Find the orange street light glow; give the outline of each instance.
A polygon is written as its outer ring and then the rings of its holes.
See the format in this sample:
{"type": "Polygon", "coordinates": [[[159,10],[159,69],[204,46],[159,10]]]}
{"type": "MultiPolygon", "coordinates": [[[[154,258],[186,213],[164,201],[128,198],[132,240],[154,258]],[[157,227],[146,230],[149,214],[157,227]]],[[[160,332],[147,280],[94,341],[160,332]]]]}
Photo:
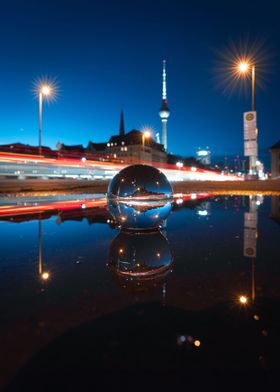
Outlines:
{"type": "Polygon", "coordinates": [[[248,298],[246,296],[242,295],[239,297],[239,302],[244,305],[248,303],[248,298]]]}
{"type": "Polygon", "coordinates": [[[48,280],[49,278],[49,273],[48,272],[44,272],[44,274],[43,272],[41,276],[43,280],[48,280]]]}
{"type": "Polygon", "coordinates": [[[238,67],[240,72],[242,73],[246,73],[248,71],[249,67],[249,66],[248,62],[243,61],[241,62],[240,62],[238,67]]]}
{"type": "Polygon", "coordinates": [[[149,131],[145,131],[144,134],[145,138],[147,138],[151,137],[151,133],[149,131]]]}

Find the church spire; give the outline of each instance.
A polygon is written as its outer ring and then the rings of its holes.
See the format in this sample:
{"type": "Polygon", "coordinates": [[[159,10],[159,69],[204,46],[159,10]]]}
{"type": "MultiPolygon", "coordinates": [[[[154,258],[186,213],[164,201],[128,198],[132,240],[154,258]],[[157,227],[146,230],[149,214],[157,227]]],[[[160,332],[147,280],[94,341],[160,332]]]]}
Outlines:
{"type": "Polygon", "coordinates": [[[120,136],[124,136],[125,134],[124,118],[124,116],[123,109],[121,110],[120,123],[119,134],[120,136]]]}

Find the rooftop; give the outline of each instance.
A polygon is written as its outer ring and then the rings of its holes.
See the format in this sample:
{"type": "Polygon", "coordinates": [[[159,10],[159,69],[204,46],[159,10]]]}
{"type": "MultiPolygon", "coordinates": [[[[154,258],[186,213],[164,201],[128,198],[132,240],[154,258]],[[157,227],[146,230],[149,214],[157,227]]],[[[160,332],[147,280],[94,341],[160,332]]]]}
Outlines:
{"type": "Polygon", "coordinates": [[[280,139],[276,144],[272,145],[269,150],[273,150],[276,149],[274,150],[280,149],[280,139]]]}

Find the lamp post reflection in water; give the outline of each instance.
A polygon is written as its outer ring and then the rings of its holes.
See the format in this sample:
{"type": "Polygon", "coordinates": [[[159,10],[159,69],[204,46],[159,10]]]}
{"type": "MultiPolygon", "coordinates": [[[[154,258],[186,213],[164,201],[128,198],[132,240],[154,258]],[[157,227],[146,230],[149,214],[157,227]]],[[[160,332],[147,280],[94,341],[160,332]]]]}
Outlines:
{"type": "Polygon", "coordinates": [[[43,271],[42,250],[42,221],[40,218],[38,221],[38,267],[39,277],[43,280],[48,280],[50,276],[48,271],[43,271]]]}
{"type": "Polygon", "coordinates": [[[251,265],[252,263],[251,272],[252,279],[251,282],[251,292],[252,302],[254,302],[256,294],[255,290],[256,282],[255,283],[256,277],[256,267],[257,245],[258,233],[257,229],[258,223],[258,207],[263,203],[263,197],[260,195],[249,195],[249,212],[245,212],[244,217],[244,248],[243,253],[245,257],[251,258],[251,265]]]}

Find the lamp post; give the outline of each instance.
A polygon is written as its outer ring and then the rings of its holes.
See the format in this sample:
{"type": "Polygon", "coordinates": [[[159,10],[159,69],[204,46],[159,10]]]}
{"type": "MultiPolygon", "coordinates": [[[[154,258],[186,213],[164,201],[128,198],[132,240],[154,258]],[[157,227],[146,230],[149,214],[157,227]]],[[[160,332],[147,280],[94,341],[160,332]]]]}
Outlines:
{"type": "Polygon", "coordinates": [[[256,110],[255,109],[255,66],[253,63],[252,65],[248,62],[250,61],[241,61],[238,65],[238,69],[239,73],[244,75],[245,76],[247,75],[251,67],[251,92],[252,98],[251,96],[252,102],[252,111],[256,110]]]}
{"type": "Polygon", "coordinates": [[[42,116],[43,98],[46,97],[50,97],[50,96],[52,93],[52,88],[50,85],[46,84],[41,84],[43,85],[40,85],[38,90],[39,94],[39,153],[41,156],[42,150],[42,116]]]}
{"type": "MultiPolygon", "coordinates": [[[[246,60],[242,61],[240,61],[237,65],[237,70],[239,74],[243,76],[247,76],[250,71],[251,73],[251,109],[253,113],[255,110],[255,82],[256,76],[255,65],[250,63],[250,61],[246,60]]],[[[255,172],[256,174],[256,168],[257,156],[250,155],[249,158],[249,172],[254,174],[255,172]]],[[[258,130],[256,127],[255,131],[256,143],[257,143],[258,134],[258,130]]]]}
{"type": "Polygon", "coordinates": [[[151,133],[148,131],[144,131],[142,134],[142,145],[143,157],[143,161],[145,161],[145,151],[144,149],[145,145],[145,140],[146,138],[150,138],[151,137],[151,133]]]}

